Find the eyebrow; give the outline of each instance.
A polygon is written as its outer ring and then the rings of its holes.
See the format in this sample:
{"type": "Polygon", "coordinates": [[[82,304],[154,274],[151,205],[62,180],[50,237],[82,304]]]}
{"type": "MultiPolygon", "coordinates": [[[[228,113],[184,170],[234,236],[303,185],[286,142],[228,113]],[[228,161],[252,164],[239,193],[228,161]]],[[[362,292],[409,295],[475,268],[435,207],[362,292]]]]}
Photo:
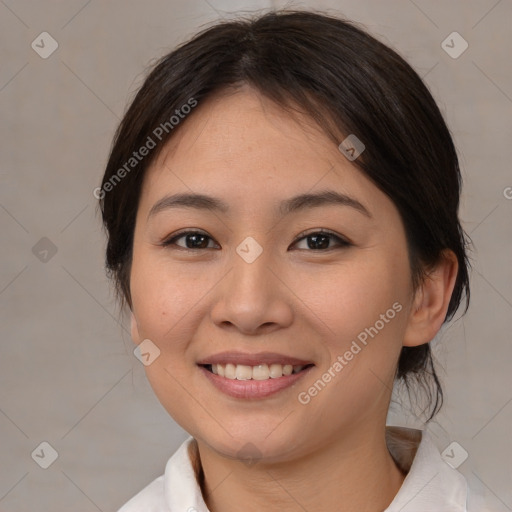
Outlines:
{"type": "MultiPolygon", "coordinates": [[[[326,190],[316,193],[304,193],[285,200],[280,203],[277,211],[282,216],[309,208],[319,207],[329,205],[336,205],[347,206],[353,208],[369,218],[373,218],[371,214],[363,204],[351,196],[331,190],[326,190]]],[[[150,210],[148,214],[148,219],[153,216],[162,211],[174,208],[190,208],[227,213],[230,207],[222,200],[214,197],[202,194],[184,193],[179,193],[165,196],[156,202],[150,210]]]]}

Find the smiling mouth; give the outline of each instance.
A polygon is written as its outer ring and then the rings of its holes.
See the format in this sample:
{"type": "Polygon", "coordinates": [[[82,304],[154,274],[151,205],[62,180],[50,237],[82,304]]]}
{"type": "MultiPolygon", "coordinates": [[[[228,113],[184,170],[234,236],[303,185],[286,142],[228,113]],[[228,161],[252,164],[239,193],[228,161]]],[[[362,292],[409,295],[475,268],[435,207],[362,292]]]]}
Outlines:
{"type": "Polygon", "coordinates": [[[256,380],[261,381],[273,379],[277,379],[288,376],[293,374],[297,374],[314,365],[310,364],[303,365],[261,364],[253,366],[228,363],[226,364],[206,364],[200,365],[210,372],[221,377],[233,380],[256,380]]]}

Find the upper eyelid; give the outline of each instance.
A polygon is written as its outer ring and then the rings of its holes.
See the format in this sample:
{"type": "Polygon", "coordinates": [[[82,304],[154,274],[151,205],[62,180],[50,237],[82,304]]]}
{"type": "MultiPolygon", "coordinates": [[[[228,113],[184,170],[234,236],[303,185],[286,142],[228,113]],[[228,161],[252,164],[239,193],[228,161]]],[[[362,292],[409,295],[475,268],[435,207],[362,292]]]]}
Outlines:
{"type": "Polygon", "coordinates": [[[295,240],[296,241],[311,235],[317,234],[330,235],[330,236],[339,238],[344,241],[349,242],[349,241],[345,236],[341,235],[329,230],[327,230],[324,228],[314,228],[311,230],[306,230],[298,234],[295,240]]]}
{"type": "MultiPolygon", "coordinates": [[[[311,231],[301,232],[294,241],[293,244],[294,244],[308,237],[316,234],[327,235],[339,241],[341,246],[345,245],[346,246],[354,245],[353,242],[343,235],[338,234],[331,231],[319,228],[320,229],[315,229],[311,231]]],[[[319,252],[324,252],[322,251],[316,251],[319,252]]]]}
{"type": "MultiPolygon", "coordinates": [[[[197,230],[189,228],[174,234],[168,237],[164,238],[161,244],[165,246],[174,243],[175,245],[175,241],[187,235],[191,234],[202,235],[207,237],[211,240],[218,244],[213,237],[209,235],[209,234],[198,229],[197,230]]],[[[195,251],[198,249],[192,249],[181,247],[182,249],[195,251]]]]}

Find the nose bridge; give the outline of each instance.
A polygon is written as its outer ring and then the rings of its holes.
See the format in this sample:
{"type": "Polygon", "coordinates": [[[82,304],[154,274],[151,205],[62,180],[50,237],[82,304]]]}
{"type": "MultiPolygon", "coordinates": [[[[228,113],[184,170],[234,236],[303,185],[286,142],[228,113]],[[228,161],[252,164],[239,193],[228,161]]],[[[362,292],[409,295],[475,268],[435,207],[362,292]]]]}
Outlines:
{"type": "Polygon", "coordinates": [[[254,239],[248,237],[236,247],[230,263],[231,271],[226,277],[218,298],[212,312],[213,319],[218,325],[228,323],[236,326],[240,331],[249,332],[257,330],[263,325],[272,324],[287,325],[291,320],[291,313],[290,306],[275,274],[270,267],[276,263],[271,250],[266,250],[254,239]]]}
{"type": "Polygon", "coordinates": [[[247,304],[260,302],[261,303],[270,300],[270,294],[269,285],[273,275],[269,268],[272,258],[271,251],[266,249],[262,246],[252,237],[247,237],[236,249],[232,262],[233,266],[233,270],[231,280],[230,292],[241,301],[247,304]]]}

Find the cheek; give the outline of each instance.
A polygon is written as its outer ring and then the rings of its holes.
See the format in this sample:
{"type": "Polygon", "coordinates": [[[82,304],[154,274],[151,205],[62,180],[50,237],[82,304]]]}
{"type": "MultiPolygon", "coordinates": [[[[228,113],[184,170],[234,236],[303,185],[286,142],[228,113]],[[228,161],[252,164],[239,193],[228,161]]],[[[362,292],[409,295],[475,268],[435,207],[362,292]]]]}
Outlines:
{"type": "Polygon", "coordinates": [[[294,291],[324,325],[331,338],[339,334],[339,342],[342,346],[344,341],[355,336],[366,328],[374,325],[386,311],[391,310],[384,320],[393,317],[386,325],[387,332],[392,324],[395,332],[403,328],[403,321],[393,321],[401,316],[392,307],[395,302],[401,304],[403,312],[410,292],[409,276],[407,259],[402,252],[391,252],[387,254],[372,255],[368,253],[365,258],[359,258],[319,270],[314,273],[303,272],[300,279],[294,278],[294,291]]]}
{"type": "Polygon", "coordinates": [[[156,344],[160,351],[159,356],[149,365],[144,367],[147,378],[155,394],[173,418],[186,430],[195,420],[189,406],[189,397],[183,390],[183,383],[187,376],[187,349],[193,334],[188,328],[194,304],[198,301],[194,294],[195,287],[184,285],[184,278],[175,268],[171,270],[169,266],[157,261],[151,254],[144,254],[142,250],[134,250],[130,283],[134,313],[137,321],[139,341],[149,339],[156,344]]]}
{"type": "Polygon", "coordinates": [[[141,248],[134,250],[130,286],[134,310],[139,326],[139,335],[162,342],[170,335],[174,336],[186,323],[185,318],[193,309],[198,300],[198,295],[202,289],[207,289],[207,284],[200,280],[197,272],[193,277],[188,277],[175,265],[171,265],[163,257],[156,257],[149,252],[141,248]]]}
{"type": "Polygon", "coordinates": [[[410,290],[410,280],[407,255],[403,250],[388,250],[390,251],[372,252],[345,264],[330,268],[313,276],[305,274],[301,279],[296,281],[300,286],[297,293],[311,309],[317,325],[325,334],[324,340],[328,353],[328,360],[322,361],[321,371],[331,373],[324,376],[329,382],[330,399],[341,408],[348,407],[358,410],[380,400],[392,385],[397,362],[402,345],[406,322],[406,306],[410,290]]]}

